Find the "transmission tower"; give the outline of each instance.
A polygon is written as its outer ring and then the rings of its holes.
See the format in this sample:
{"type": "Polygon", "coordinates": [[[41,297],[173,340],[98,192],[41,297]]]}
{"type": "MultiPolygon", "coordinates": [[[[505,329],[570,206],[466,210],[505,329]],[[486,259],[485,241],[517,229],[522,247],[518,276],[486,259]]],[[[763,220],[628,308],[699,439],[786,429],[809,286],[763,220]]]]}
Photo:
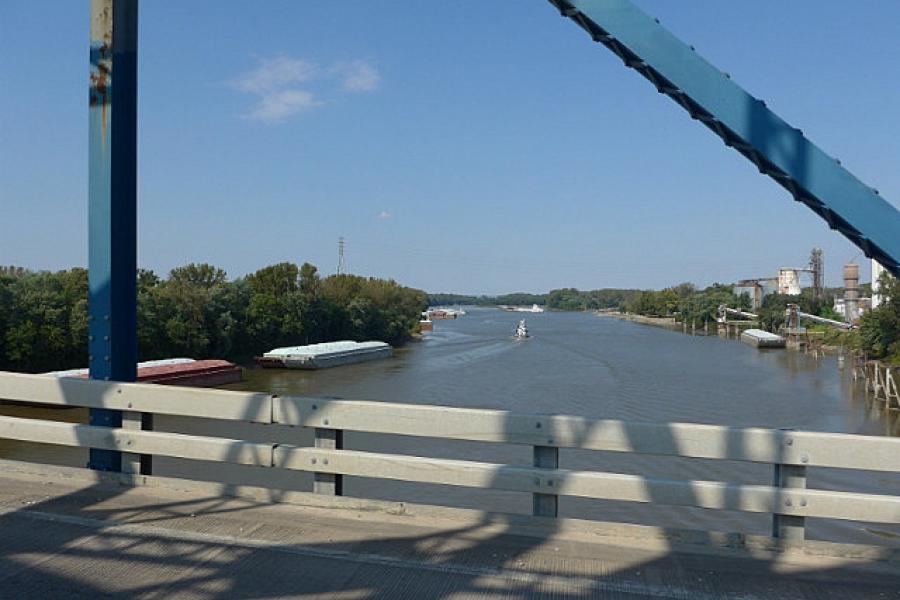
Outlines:
{"type": "Polygon", "coordinates": [[[339,275],[343,274],[346,269],[345,258],[345,242],[344,237],[339,237],[338,244],[338,257],[337,274],[339,275]]]}

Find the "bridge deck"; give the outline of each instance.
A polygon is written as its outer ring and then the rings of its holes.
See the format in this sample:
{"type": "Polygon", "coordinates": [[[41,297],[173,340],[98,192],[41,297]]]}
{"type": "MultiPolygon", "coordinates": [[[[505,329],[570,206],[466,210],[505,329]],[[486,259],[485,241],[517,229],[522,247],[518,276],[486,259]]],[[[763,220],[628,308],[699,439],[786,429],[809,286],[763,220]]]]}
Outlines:
{"type": "Polygon", "coordinates": [[[898,558],[881,552],[879,561],[871,561],[872,551],[849,547],[844,556],[824,556],[811,549],[776,554],[763,549],[739,549],[675,543],[658,537],[636,535],[619,525],[606,531],[548,523],[519,527],[514,518],[465,512],[451,519],[451,511],[340,499],[324,499],[321,506],[302,506],[223,496],[221,488],[187,482],[178,490],[165,480],[141,478],[146,485],[123,486],[119,475],[99,478],[89,471],[0,461],[0,597],[93,598],[104,596],[140,597],[329,598],[618,598],[671,597],[698,600],[709,598],[900,598],[898,558]]]}

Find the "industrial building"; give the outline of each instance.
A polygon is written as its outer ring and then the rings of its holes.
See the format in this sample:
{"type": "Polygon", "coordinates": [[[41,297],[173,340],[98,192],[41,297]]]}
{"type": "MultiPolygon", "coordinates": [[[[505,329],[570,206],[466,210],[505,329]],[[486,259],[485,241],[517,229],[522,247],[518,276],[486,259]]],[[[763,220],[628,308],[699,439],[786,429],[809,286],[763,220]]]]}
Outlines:
{"type": "Polygon", "coordinates": [[[774,293],[785,295],[799,295],[801,291],[801,274],[809,274],[811,278],[811,285],[817,297],[821,297],[824,292],[824,263],[821,248],[812,248],[809,264],[805,267],[800,268],[784,267],[780,268],[777,277],[764,277],[739,280],[734,286],[734,293],[738,295],[745,293],[749,294],[752,309],[758,309],[767,295],[774,293]]]}
{"type": "Polygon", "coordinates": [[[883,295],[879,293],[881,287],[879,282],[882,275],[887,272],[883,266],[874,259],[871,259],[871,275],[872,289],[871,308],[874,309],[883,303],[884,299],[883,295]]]}

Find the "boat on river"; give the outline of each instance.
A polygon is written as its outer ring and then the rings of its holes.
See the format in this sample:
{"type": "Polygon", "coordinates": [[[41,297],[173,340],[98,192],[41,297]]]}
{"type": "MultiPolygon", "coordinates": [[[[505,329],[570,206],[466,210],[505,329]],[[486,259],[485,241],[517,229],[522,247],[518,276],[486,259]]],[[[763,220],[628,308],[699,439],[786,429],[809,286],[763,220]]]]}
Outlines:
{"type": "MultiPolygon", "coordinates": [[[[242,381],[242,369],[237,365],[226,360],[210,359],[197,360],[190,358],[170,358],[140,362],[136,366],[136,381],[142,383],[148,383],[194,387],[213,387],[242,381]]],[[[80,378],[85,379],[89,377],[89,372],[87,368],[67,370],[45,373],[45,375],[63,378],[80,378]]]]}
{"type": "Polygon", "coordinates": [[[740,337],[741,341],[757,348],[784,348],[786,344],[786,340],[781,336],[758,329],[747,329],[742,332],[740,337]]]}
{"type": "Polygon", "coordinates": [[[430,320],[444,320],[455,319],[466,314],[465,310],[439,307],[435,308],[432,308],[425,312],[430,320]]]}
{"type": "Polygon", "coordinates": [[[526,323],[524,319],[520,320],[516,329],[514,333],[514,340],[522,340],[529,339],[530,335],[527,329],[526,323]]]}
{"type": "Polygon", "coordinates": [[[546,312],[544,308],[534,303],[531,307],[524,306],[504,305],[498,305],[498,309],[510,312],[533,313],[541,313],[546,312]]]}
{"type": "Polygon", "coordinates": [[[337,341],[309,345],[278,348],[272,350],[255,359],[256,363],[265,368],[305,369],[307,370],[327,368],[385,358],[392,356],[392,347],[385,342],[375,341],[356,342],[352,341],[337,341]]]}

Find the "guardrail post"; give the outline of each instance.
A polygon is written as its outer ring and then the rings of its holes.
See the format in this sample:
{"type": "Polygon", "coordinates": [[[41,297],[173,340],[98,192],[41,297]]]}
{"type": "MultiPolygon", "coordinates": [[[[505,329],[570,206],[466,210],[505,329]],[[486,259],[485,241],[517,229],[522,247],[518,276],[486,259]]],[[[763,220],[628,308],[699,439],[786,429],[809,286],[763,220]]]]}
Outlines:
{"type": "MultiPolygon", "coordinates": [[[[776,512],[773,516],[773,537],[789,541],[802,541],[805,536],[805,517],[800,516],[780,514],[776,512]]],[[[774,480],[773,485],[778,488],[789,489],[805,489],[807,480],[806,473],[806,467],[801,465],[774,464],[774,480]]],[[[791,500],[779,498],[780,505],[791,506],[791,500]]],[[[787,438],[785,443],[790,444],[791,440],[787,438]]],[[[805,500],[801,502],[805,504],[805,500]]]]}
{"type": "MultiPolygon", "coordinates": [[[[121,471],[124,473],[148,475],[152,474],[152,455],[146,455],[127,452],[123,452],[121,456],[121,471]]],[[[152,430],[153,426],[153,414],[130,411],[122,411],[122,428],[132,430],[152,430]]]]}
{"type": "MultiPolygon", "coordinates": [[[[554,494],[540,493],[533,493],[533,516],[555,517],[554,518],[558,516],[558,495],[554,494]]],[[[558,448],[550,446],[534,446],[533,459],[533,465],[538,468],[553,469],[558,469],[558,448]]]]}
{"type": "MultiPolygon", "coordinates": [[[[314,472],[314,485],[313,489],[314,493],[339,496],[343,495],[343,476],[339,474],[314,472]]],[[[330,429],[324,428],[315,428],[315,448],[338,450],[343,449],[343,430],[330,429]]]]}

